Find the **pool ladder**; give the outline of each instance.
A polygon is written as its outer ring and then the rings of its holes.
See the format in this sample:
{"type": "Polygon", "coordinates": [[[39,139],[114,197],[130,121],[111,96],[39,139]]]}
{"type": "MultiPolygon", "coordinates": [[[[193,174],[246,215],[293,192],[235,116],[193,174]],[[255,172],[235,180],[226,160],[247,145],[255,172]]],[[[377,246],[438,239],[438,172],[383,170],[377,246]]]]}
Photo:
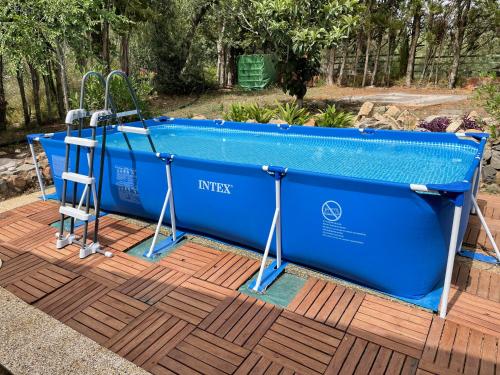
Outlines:
{"type": "MultiPolygon", "coordinates": [[[[107,127],[112,121],[118,121],[117,130],[122,133],[130,150],[132,149],[127,133],[147,135],[152,151],[156,151],[148,129],[140,111],[138,101],[132,86],[127,76],[122,71],[112,71],[105,80],[103,76],[96,72],[89,72],[84,75],[81,85],[80,100],[80,108],[68,112],[65,121],[67,128],[67,134],[64,141],[66,145],[64,171],[61,176],[63,183],[61,204],[59,211],[61,215],[59,231],[56,235],[56,248],[59,249],[73,243],[81,245],[79,257],[84,258],[92,254],[100,253],[108,257],[112,256],[111,252],[102,250],[98,240],[99,219],[101,212],[100,207],[101,201],[107,127]],[[129,111],[117,112],[111,96],[111,83],[114,76],[119,76],[124,80],[135,108],[129,111]],[[90,77],[95,77],[104,88],[105,95],[104,102],[104,109],[94,112],[88,112],[85,108],[86,85],[90,77]],[[98,184],[96,189],[96,179],[94,175],[94,168],[95,150],[98,143],[97,138],[97,128],[101,122],[107,125],[102,126],[101,141],[101,148],[98,184]],[[80,151],[82,147],[87,150],[88,171],[86,175],[80,173],[80,151]],[[121,118],[137,115],[143,127],[127,126],[121,125],[121,118]],[[82,137],[84,119],[90,117],[91,138],[82,137]],[[75,234],[75,220],[83,221],[83,234],[80,241],[75,234]],[[89,223],[94,220],[93,242],[87,244],[89,223]],[[74,171],[70,171],[70,158],[72,146],[76,146],[74,171]],[[73,182],[72,203],[68,205],[67,198],[68,182],[73,182]],[[70,230],[65,235],[65,220],[70,217],[70,230]],[[77,204],[78,185],[83,185],[83,192],[77,204]],[[76,136],[73,135],[75,120],[78,120],[78,130],[76,136]],[[90,214],[91,196],[94,204],[94,217],[90,214]]],[[[41,187],[43,194],[43,183],[41,187]]]]}

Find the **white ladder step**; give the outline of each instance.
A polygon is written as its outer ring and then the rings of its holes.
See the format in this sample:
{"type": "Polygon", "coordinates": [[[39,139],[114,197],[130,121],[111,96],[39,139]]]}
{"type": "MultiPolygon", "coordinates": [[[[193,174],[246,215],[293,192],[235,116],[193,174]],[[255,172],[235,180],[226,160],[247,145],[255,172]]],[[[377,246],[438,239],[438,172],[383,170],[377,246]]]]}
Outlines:
{"type": "Polygon", "coordinates": [[[71,172],[63,172],[62,175],[62,179],[88,185],[92,184],[94,182],[94,178],[84,175],[71,172]]]}
{"type": "Polygon", "coordinates": [[[150,130],[147,128],[138,127],[128,126],[121,126],[121,125],[117,127],[117,129],[118,131],[126,133],[131,133],[144,135],[148,135],[150,134],[150,130]]]}
{"type": "Polygon", "coordinates": [[[78,219],[82,221],[88,221],[91,215],[90,214],[76,208],[71,207],[67,206],[62,206],[59,208],[59,212],[64,215],[72,217],[78,219]]]}
{"type": "Polygon", "coordinates": [[[85,147],[95,147],[97,143],[97,141],[92,139],[76,137],[70,137],[66,136],[64,141],[66,144],[70,144],[85,147]]]}

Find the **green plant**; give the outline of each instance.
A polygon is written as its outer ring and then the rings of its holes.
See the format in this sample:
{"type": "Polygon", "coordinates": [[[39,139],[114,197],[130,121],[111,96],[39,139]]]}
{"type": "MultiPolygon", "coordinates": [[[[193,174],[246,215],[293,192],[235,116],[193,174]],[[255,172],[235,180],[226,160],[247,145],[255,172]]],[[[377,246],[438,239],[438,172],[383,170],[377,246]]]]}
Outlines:
{"type": "Polygon", "coordinates": [[[348,112],[338,111],[334,105],[328,105],[325,111],[321,111],[316,117],[316,125],[323,127],[339,127],[341,128],[346,127],[350,127],[353,125],[355,116],[348,112]]]}
{"type": "Polygon", "coordinates": [[[267,123],[272,119],[275,114],[275,110],[266,107],[262,107],[258,104],[254,103],[255,104],[248,105],[246,108],[248,118],[254,120],[258,123],[267,123]]]}
{"type": "Polygon", "coordinates": [[[310,113],[305,108],[301,108],[295,103],[287,103],[283,105],[281,104],[276,107],[276,112],[280,119],[284,120],[286,123],[291,124],[298,125],[302,125],[306,122],[312,117],[310,113]]]}
{"type": "Polygon", "coordinates": [[[476,89],[475,97],[477,101],[479,101],[489,115],[491,115],[497,122],[500,121],[500,84],[497,80],[496,82],[494,77],[490,77],[476,89]]]}
{"type": "Polygon", "coordinates": [[[224,120],[230,121],[243,122],[247,121],[249,119],[247,107],[243,104],[239,103],[233,103],[235,104],[231,104],[229,109],[226,113],[225,111],[223,115],[224,120]]]}

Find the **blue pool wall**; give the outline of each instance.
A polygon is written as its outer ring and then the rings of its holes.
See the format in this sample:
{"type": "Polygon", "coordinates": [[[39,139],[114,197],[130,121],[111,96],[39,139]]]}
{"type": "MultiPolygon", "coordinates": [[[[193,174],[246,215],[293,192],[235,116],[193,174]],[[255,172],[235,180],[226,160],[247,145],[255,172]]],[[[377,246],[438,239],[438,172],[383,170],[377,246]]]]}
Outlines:
{"type": "MultiPolygon", "coordinates": [[[[442,281],[446,264],[454,205],[451,200],[440,195],[415,193],[405,184],[342,177],[310,172],[288,170],[282,181],[282,198],[283,256],[286,260],[354,281],[390,294],[407,298],[420,298],[436,288],[442,281]],[[340,218],[324,216],[323,207],[341,209],[340,218]]],[[[274,211],[274,179],[262,170],[262,166],[233,163],[223,163],[176,155],[172,164],[172,174],[178,226],[183,229],[240,244],[260,251],[264,248],[274,211]],[[229,195],[200,189],[200,180],[216,182],[231,185],[229,195]]],[[[103,184],[102,208],[107,211],[157,220],[166,191],[165,164],[151,152],[116,149],[111,147],[106,150],[103,184]]],[[[458,138],[452,134],[439,134],[384,131],[362,134],[356,129],[330,129],[297,127],[281,128],[275,125],[228,123],[216,123],[210,120],[178,120],[174,123],[199,126],[221,126],[265,132],[294,132],[299,134],[347,136],[361,139],[365,137],[428,142],[466,143],[477,147],[480,156],[484,144],[458,138]]],[[[50,162],[59,199],[62,188],[61,174],[64,163],[64,133],[56,133],[54,137],[41,140],[50,162]]],[[[460,237],[465,233],[470,207],[470,186],[466,193],[460,237]]],[[[470,181],[478,164],[472,165],[465,179],[470,181]]],[[[148,127],[172,121],[148,120],[148,127]]],[[[86,173],[86,166],[84,162],[79,173],[86,173]]],[[[98,162],[93,173],[99,175],[98,162]]],[[[170,223],[168,212],[164,223],[170,223]]],[[[71,161],[76,158],[73,150],[71,161]]],[[[101,154],[98,146],[96,155],[101,154]]],[[[109,128],[110,134],[116,130],[109,128]]]]}

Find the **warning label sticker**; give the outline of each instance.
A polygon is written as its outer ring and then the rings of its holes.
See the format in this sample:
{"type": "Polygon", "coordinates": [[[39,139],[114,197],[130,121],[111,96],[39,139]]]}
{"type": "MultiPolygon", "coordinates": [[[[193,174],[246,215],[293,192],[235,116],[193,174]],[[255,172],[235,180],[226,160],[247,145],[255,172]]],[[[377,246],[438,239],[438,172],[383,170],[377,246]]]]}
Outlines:
{"type": "Polygon", "coordinates": [[[118,194],[120,199],[132,203],[140,203],[139,195],[137,187],[137,181],[136,170],[128,167],[115,166],[115,171],[116,179],[115,184],[118,188],[118,194]]]}
{"type": "Polygon", "coordinates": [[[340,221],[343,213],[342,207],[337,201],[330,200],[323,203],[321,210],[323,218],[322,225],[322,236],[328,238],[364,245],[366,237],[366,233],[352,230],[343,225],[340,221]]]}

